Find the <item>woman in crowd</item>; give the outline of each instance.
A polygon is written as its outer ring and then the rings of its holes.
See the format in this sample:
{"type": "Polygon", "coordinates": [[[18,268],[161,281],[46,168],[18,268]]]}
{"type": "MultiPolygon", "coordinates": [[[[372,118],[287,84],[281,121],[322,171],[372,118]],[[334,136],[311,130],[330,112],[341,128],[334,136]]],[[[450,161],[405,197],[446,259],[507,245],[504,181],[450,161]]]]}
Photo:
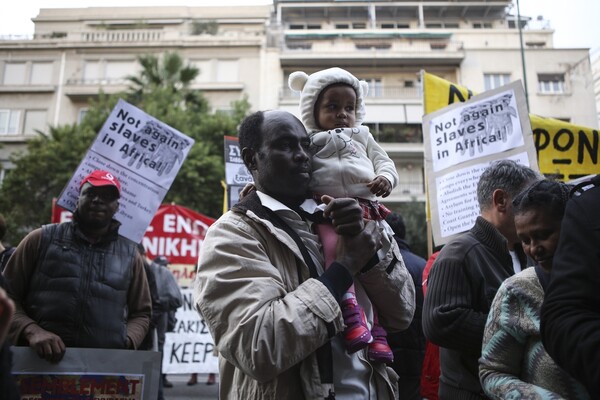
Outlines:
{"type": "Polygon", "coordinates": [[[513,204],[516,228],[525,252],[534,263],[534,267],[528,268],[506,280],[501,286],[493,301],[486,325],[480,362],[480,379],[486,395],[494,399],[589,399],[589,395],[580,384],[554,363],[543,347],[540,334],[540,311],[544,296],[544,289],[548,281],[554,253],[560,233],[561,222],[569,195],[569,187],[562,183],[542,179],[514,198],[513,204]]]}

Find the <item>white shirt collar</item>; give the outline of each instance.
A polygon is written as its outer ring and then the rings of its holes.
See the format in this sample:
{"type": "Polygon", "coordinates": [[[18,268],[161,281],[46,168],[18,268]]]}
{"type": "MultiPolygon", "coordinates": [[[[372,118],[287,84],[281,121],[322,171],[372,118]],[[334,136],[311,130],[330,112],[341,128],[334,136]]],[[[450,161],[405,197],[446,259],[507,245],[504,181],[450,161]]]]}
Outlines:
{"type": "MultiPolygon", "coordinates": [[[[257,195],[261,201],[262,205],[270,209],[275,212],[277,211],[286,210],[293,212],[297,215],[297,213],[279,201],[275,199],[269,195],[263,192],[257,190],[257,195]]],[[[322,209],[325,204],[319,205],[311,198],[304,201],[300,206],[303,210],[311,214],[315,213],[317,209],[322,209]]]]}

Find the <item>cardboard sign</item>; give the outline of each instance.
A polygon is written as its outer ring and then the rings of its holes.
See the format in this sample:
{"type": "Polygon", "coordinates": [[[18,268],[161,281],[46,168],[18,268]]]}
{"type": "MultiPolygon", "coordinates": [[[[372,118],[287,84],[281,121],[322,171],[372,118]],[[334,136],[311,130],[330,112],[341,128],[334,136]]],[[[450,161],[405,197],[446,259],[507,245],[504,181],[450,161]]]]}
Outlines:
{"type": "Polygon", "coordinates": [[[156,400],[158,392],[158,381],[160,377],[160,353],[149,351],[68,348],[63,359],[58,363],[54,364],[41,359],[30,347],[10,347],[13,354],[13,363],[12,372],[20,391],[21,399],[41,400],[46,399],[60,399],[83,400],[95,399],[104,400],[156,400]]]}
{"type": "MultiPolygon", "coordinates": [[[[575,125],[562,121],[550,118],[544,118],[533,114],[529,114],[530,123],[534,138],[540,172],[547,176],[551,176],[564,181],[574,180],[588,175],[597,174],[600,170],[600,135],[597,129],[575,125]]],[[[424,92],[423,90],[424,113],[428,114],[454,103],[467,101],[475,94],[469,89],[423,71],[424,92]]]]}
{"type": "Polygon", "coordinates": [[[240,193],[246,184],[254,182],[252,176],[244,164],[241,155],[241,151],[238,138],[229,136],[224,136],[224,154],[226,178],[225,182],[227,186],[227,203],[224,208],[224,213],[239,201],[240,197],[240,193]]]}
{"type": "Polygon", "coordinates": [[[192,289],[182,289],[183,300],[183,306],[178,309],[176,314],[177,322],[174,332],[167,332],[163,352],[163,362],[162,367],[163,373],[218,373],[218,358],[213,354],[214,348],[214,341],[209,333],[207,325],[194,308],[192,289]]]}
{"type": "Polygon", "coordinates": [[[476,190],[479,177],[492,161],[500,159],[511,159],[537,170],[537,162],[533,138],[526,109],[524,94],[520,80],[474,97],[463,103],[456,103],[424,116],[423,125],[425,152],[425,168],[428,184],[428,197],[435,245],[445,244],[456,235],[468,230],[473,226],[479,213],[476,190]]]}
{"type": "Polygon", "coordinates": [[[194,140],[121,99],[114,108],[101,129],[97,137],[60,196],[57,203],[60,207],[74,212],[79,194],[80,183],[88,174],[97,169],[105,170],[113,174],[121,184],[121,195],[118,212],[115,218],[122,223],[119,233],[135,242],[139,242],[177,174],[194,142],[194,140]]]}

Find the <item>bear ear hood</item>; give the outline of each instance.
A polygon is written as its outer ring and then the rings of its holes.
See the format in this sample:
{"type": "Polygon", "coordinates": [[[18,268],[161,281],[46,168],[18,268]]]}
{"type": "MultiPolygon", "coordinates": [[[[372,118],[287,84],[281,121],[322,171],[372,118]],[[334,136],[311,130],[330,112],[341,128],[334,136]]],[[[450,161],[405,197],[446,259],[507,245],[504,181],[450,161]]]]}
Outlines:
{"type": "Polygon", "coordinates": [[[310,75],[302,71],[298,71],[291,73],[288,79],[288,85],[294,92],[300,92],[300,115],[303,123],[309,132],[321,131],[317,126],[314,116],[314,108],[317,100],[323,89],[333,84],[340,83],[344,83],[354,88],[357,96],[356,117],[356,126],[360,125],[364,119],[365,115],[364,97],[368,94],[368,83],[357,79],[354,75],[343,69],[336,67],[316,72],[310,75]]]}

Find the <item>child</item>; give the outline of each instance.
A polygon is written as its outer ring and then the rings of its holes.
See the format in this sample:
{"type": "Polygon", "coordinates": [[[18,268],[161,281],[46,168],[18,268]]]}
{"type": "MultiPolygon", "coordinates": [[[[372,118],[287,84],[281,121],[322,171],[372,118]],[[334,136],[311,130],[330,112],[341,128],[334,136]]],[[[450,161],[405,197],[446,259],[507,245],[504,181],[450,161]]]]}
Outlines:
{"type": "MultiPolygon", "coordinates": [[[[366,81],[360,81],[350,73],[340,68],[331,68],[309,75],[299,70],[291,74],[288,82],[291,89],[301,92],[300,105],[301,118],[310,136],[313,155],[313,171],[310,189],[317,196],[325,194],[335,197],[356,197],[364,211],[364,217],[382,223],[390,211],[377,201],[377,196],[387,197],[399,179],[393,162],[376,142],[366,126],[361,125],[365,115],[364,98],[369,90],[366,81]]],[[[353,285],[341,302],[346,327],[343,334],[347,349],[351,354],[369,345],[369,357],[372,361],[392,362],[393,354],[387,342],[385,330],[379,326],[375,314],[373,327],[370,331],[363,310],[357,303],[353,285]]],[[[317,224],[317,231],[323,245],[326,267],[334,260],[337,236],[330,224],[317,224]]]]}

